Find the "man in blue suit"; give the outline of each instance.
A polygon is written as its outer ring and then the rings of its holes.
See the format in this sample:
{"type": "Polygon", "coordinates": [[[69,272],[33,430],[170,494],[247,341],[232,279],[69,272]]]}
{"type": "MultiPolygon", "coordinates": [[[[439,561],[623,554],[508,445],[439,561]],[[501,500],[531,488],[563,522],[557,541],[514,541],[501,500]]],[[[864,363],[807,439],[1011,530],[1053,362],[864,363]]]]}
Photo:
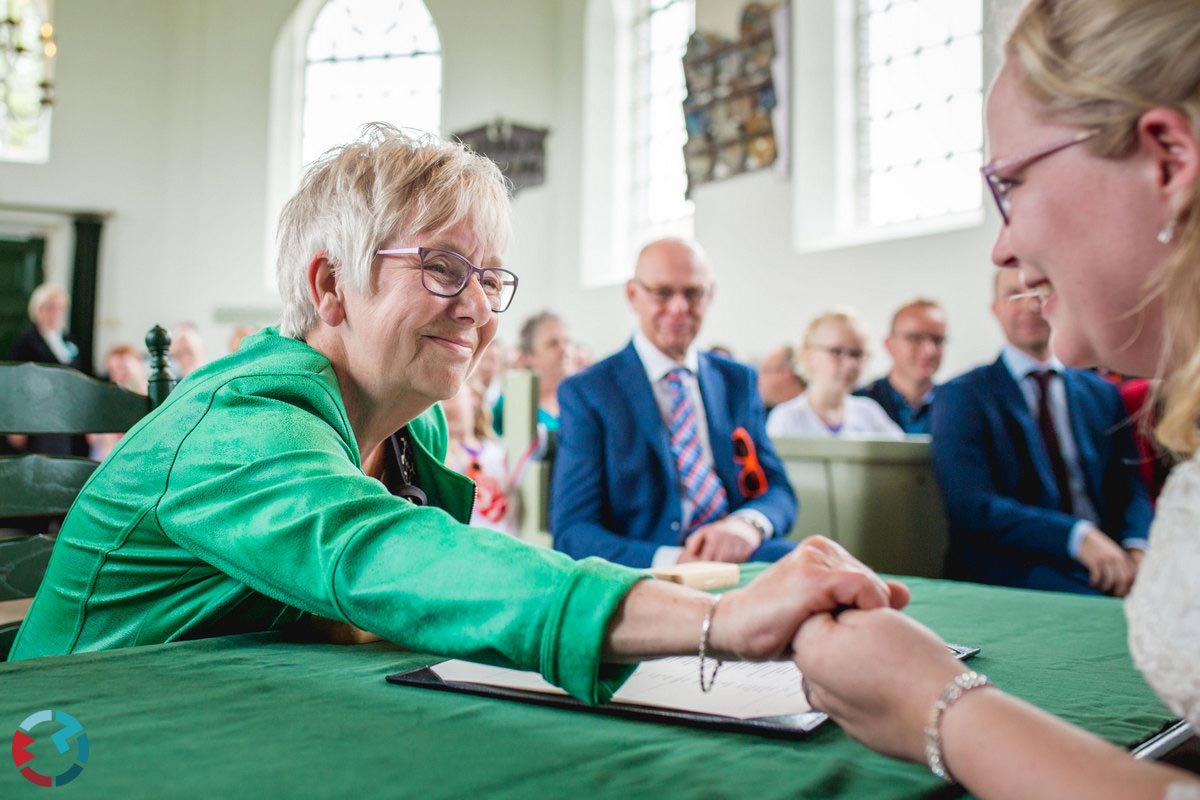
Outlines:
{"type": "Polygon", "coordinates": [[[751,367],[697,350],[693,345],[712,295],[711,272],[698,245],[681,239],[663,239],[647,245],[639,256],[634,277],[626,284],[626,295],[640,323],[628,347],[560,384],[560,430],[553,474],[550,522],[556,548],[574,557],[597,556],[635,567],[663,566],[695,559],[735,562],[778,559],[795,545],[785,538],[795,519],[797,504],[781,463],[765,433],[765,412],[751,367]]]}
{"type": "Polygon", "coordinates": [[[932,412],[932,463],[942,491],[951,531],[946,571],[951,578],[1038,589],[1123,596],[1128,592],[1146,547],[1152,511],[1145,488],[1137,473],[1136,455],[1123,404],[1114,386],[1090,372],[1065,368],[1049,351],[1050,329],[1041,313],[1040,299],[1028,295],[1017,269],[1000,269],[996,275],[992,309],[1008,341],[996,363],[973,370],[942,386],[932,412]]]}

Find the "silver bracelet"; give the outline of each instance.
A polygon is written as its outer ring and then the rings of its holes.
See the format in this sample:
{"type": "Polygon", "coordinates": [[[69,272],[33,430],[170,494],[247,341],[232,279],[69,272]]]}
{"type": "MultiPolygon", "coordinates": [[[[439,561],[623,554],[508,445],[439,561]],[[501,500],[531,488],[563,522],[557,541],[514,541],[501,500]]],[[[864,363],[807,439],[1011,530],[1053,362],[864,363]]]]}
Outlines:
{"type": "Polygon", "coordinates": [[[715,611],[723,596],[717,595],[707,611],[702,624],[698,653],[699,661],[699,679],[701,691],[707,693],[711,691],[722,661],[717,659],[711,674],[706,681],[705,676],[705,663],[707,656],[709,635],[715,611]]]}
{"type": "Polygon", "coordinates": [[[987,676],[971,671],[958,674],[946,685],[931,710],[929,720],[925,730],[925,753],[930,770],[936,776],[951,784],[956,782],[946,766],[942,752],[940,726],[945,711],[968,691],[986,686],[991,684],[987,676]]]}

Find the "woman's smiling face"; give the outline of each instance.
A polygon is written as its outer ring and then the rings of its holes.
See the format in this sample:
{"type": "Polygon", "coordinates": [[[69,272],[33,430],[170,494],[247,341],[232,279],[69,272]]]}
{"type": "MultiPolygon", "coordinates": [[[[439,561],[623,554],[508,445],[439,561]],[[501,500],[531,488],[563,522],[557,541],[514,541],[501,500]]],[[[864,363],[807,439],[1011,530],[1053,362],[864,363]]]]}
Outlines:
{"type": "MultiPolygon", "coordinates": [[[[1043,313],[1053,328],[1051,350],[1066,364],[1076,367],[1101,365],[1126,374],[1147,375],[1154,373],[1162,345],[1162,308],[1157,297],[1142,307],[1149,281],[1170,250],[1155,239],[1168,217],[1156,179],[1157,163],[1141,146],[1128,156],[1114,160],[1093,155],[1085,142],[1059,151],[997,176],[1012,183],[1009,223],[1001,228],[991,256],[997,266],[1019,268],[1026,284],[1045,293],[1043,313]]],[[[1066,138],[1079,130],[1047,121],[1036,101],[1025,92],[1017,70],[1010,62],[1003,67],[988,97],[987,124],[991,152],[996,161],[1019,157],[1066,138]]]]}
{"type": "MultiPolygon", "coordinates": [[[[475,275],[457,297],[449,298],[433,295],[422,286],[419,255],[377,257],[372,276],[372,291],[365,295],[350,290],[346,292],[346,346],[349,357],[360,366],[355,377],[378,404],[385,405],[398,396],[429,404],[455,396],[496,334],[498,321],[475,275]]],[[[436,247],[459,253],[479,267],[500,266],[500,254],[491,251],[493,237],[487,237],[469,216],[443,232],[427,235],[399,234],[379,248],[436,247]]]]}

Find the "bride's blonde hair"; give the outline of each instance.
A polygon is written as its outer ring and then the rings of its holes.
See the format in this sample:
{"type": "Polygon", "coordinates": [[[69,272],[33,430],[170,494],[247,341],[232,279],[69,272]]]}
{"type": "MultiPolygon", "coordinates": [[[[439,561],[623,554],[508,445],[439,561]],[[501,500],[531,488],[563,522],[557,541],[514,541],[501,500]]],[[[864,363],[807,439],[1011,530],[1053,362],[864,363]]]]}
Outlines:
{"type": "MultiPolygon", "coordinates": [[[[1027,92],[1041,102],[1056,121],[1100,132],[1084,145],[1101,157],[1120,158],[1131,153],[1136,143],[1138,119],[1151,108],[1167,107],[1186,115],[1195,131],[1200,131],[1200,4],[1193,0],[1031,0],[1022,9],[1006,47],[1006,56],[1021,71],[1027,92]]],[[[1147,283],[1145,295],[1131,313],[1141,314],[1149,302],[1161,295],[1167,324],[1159,376],[1166,378],[1161,389],[1165,409],[1155,434],[1164,447],[1188,457],[1200,449],[1200,214],[1193,212],[1200,189],[1197,185],[1176,219],[1172,248],[1147,283]],[[1168,364],[1173,374],[1163,375],[1168,364]]]]}

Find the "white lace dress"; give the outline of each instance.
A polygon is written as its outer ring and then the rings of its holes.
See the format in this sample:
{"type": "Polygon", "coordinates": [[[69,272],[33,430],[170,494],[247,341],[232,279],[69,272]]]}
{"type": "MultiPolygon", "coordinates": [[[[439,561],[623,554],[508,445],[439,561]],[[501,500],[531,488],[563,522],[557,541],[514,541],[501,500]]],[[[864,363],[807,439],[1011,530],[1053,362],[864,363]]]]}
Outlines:
{"type": "MultiPolygon", "coordinates": [[[[1151,544],[1125,606],[1129,629],[1129,644],[1135,663],[1150,685],[1171,710],[1200,730],[1200,638],[1200,458],[1199,454],[1172,471],[1159,498],[1150,539],[1151,544]]],[[[1200,800],[1200,786],[1176,784],[1167,794],[1168,800],[1200,800]]]]}

